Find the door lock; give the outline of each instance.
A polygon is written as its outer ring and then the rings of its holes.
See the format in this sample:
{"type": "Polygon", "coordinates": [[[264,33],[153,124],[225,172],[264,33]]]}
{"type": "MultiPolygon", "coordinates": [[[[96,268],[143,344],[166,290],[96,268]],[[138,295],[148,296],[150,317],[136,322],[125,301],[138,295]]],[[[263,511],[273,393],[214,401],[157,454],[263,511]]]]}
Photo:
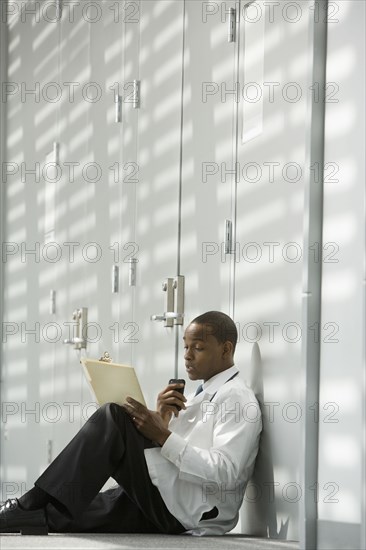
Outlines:
{"type": "Polygon", "coordinates": [[[164,321],[164,327],[172,327],[175,325],[183,325],[184,313],[184,276],[178,276],[174,278],[169,278],[164,281],[162,285],[162,290],[167,293],[166,296],[166,310],[163,314],[151,315],[150,319],[156,321],[164,321]]]}
{"type": "Polygon", "coordinates": [[[74,330],[73,333],[73,337],[69,339],[66,339],[62,342],[65,344],[69,344],[73,345],[75,350],[86,349],[87,343],[86,337],[87,327],[87,308],[82,308],[74,310],[72,317],[74,322],[73,325],[74,330]]]}

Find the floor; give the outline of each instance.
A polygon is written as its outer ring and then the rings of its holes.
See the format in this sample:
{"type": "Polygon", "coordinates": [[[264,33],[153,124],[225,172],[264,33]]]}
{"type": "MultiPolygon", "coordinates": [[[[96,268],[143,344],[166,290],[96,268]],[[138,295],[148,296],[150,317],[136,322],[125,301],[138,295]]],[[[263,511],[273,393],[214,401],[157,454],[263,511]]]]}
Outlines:
{"type": "Polygon", "coordinates": [[[85,550],[147,550],[151,549],[172,550],[188,549],[193,550],[213,550],[217,549],[224,550],[238,549],[247,550],[298,550],[299,546],[297,542],[273,540],[247,537],[240,535],[233,535],[213,537],[203,537],[160,535],[111,535],[95,534],[91,535],[85,534],[72,535],[58,534],[52,534],[44,537],[36,536],[6,535],[0,535],[0,550],[7,550],[85,550]]]}

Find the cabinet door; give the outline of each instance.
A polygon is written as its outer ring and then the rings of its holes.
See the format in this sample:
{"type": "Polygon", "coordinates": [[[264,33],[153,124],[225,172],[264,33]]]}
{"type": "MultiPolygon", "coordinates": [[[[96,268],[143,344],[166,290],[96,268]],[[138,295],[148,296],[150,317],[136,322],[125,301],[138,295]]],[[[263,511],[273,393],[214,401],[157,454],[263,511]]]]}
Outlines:
{"type": "Polygon", "coordinates": [[[235,292],[235,318],[239,331],[237,362],[245,369],[263,401],[264,426],[260,454],[257,464],[254,486],[247,494],[242,526],[244,531],[274,537],[296,539],[298,535],[298,501],[301,496],[299,481],[300,422],[302,414],[300,397],[302,280],[304,175],[305,165],[305,134],[307,86],[307,29],[309,16],[308,5],[278,6],[272,11],[262,2],[247,3],[242,1],[240,15],[240,53],[239,76],[240,89],[238,147],[238,163],[235,292]],[[257,371],[250,373],[252,348],[256,341],[260,347],[261,361],[255,361],[257,371]]]}
{"type": "Polygon", "coordinates": [[[53,100],[58,73],[57,36],[54,25],[43,18],[34,26],[34,16],[26,12],[26,6],[13,5],[9,11],[8,38],[8,74],[4,79],[8,85],[9,94],[6,98],[6,127],[7,137],[5,157],[7,164],[7,174],[2,179],[4,203],[2,211],[5,234],[5,248],[7,252],[3,258],[4,285],[2,339],[1,390],[2,411],[1,458],[2,500],[19,495],[32,485],[33,481],[47,464],[47,444],[51,437],[55,407],[47,407],[53,400],[53,372],[55,327],[46,324],[53,320],[49,313],[49,290],[55,279],[54,264],[47,259],[53,255],[45,246],[44,230],[46,207],[46,186],[44,178],[46,157],[51,152],[57,123],[53,100]]]}
{"type": "MultiPolygon", "coordinates": [[[[230,314],[231,307],[230,303],[231,295],[230,282],[232,255],[225,252],[225,220],[232,220],[232,193],[234,182],[235,161],[234,157],[236,104],[234,91],[236,69],[235,42],[228,43],[228,21],[227,10],[235,7],[235,3],[211,3],[189,0],[185,4],[184,92],[182,139],[182,176],[180,270],[185,277],[185,326],[196,316],[208,310],[220,310],[230,314]]],[[[183,355],[182,329],[179,335],[179,375],[185,377],[183,355]]],[[[195,386],[188,381],[187,392],[195,386]]]]}
{"type": "Polygon", "coordinates": [[[88,151],[88,144],[92,137],[90,117],[92,104],[89,100],[95,98],[96,88],[91,86],[90,51],[90,25],[87,14],[79,6],[72,12],[64,11],[57,28],[58,36],[59,71],[58,80],[63,91],[62,99],[57,105],[58,125],[56,139],[59,144],[59,162],[62,176],[56,188],[56,213],[54,233],[54,240],[62,248],[62,255],[57,263],[56,282],[56,309],[55,318],[62,330],[62,338],[57,344],[54,368],[54,399],[60,406],[63,412],[62,416],[53,428],[52,459],[59,453],[81,426],[82,421],[82,398],[83,376],[79,360],[80,352],[75,350],[73,346],[63,344],[64,339],[71,339],[76,336],[76,325],[73,319],[73,312],[82,307],[87,307],[86,301],[92,273],[89,269],[87,258],[94,257],[95,248],[84,246],[89,242],[88,233],[90,222],[87,217],[90,188],[86,178],[94,176],[91,169],[87,175],[88,151]]]}
{"type": "Polygon", "coordinates": [[[133,347],[133,361],[149,406],[154,407],[157,394],[174,374],[175,340],[175,328],[165,328],[163,322],[151,321],[151,315],[165,313],[165,296],[161,284],[169,277],[177,275],[179,209],[180,124],[181,118],[182,46],[183,38],[183,1],[152,1],[147,0],[140,3],[140,30],[139,61],[134,78],[141,81],[141,98],[138,116],[137,162],[139,171],[135,206],[136,212],[135,241],[138,246],[137,276],[134,300],[134,321],[138,329],[133,347]]]}
{"type": "MultiPolygon", "coordinates": [[[[85,9],[82,4],[74,8],[73,17],[64,15],[61,28],[61,63],[60,78],[62,82],[73,83],[75,97],[62,103],[60,111],[60,154],[62,166],[73,165],[73,173],[66,172],[58,196],[59,214],[56,230],[59,241],[75,243],[74,257],[67,257],[60,263],[58,275],[58,317],[63,324],[71,320],[72,311],[83,306],[88,309],[87,329],[83,335],[87,341],[87,348],[80,353],[96,359],[107,350],[115,361],[126,363],[131,362],[131,349],[130,336],[134,326],[132,316],[132,290],[129,285],[128,261],[137,247],[131,240],[133,229],[135,206],[128,178],[134,169],[135,149],[128,138],[133,121],[128,120],[124,101],[126,57],[137,44],[138,18],[127,9],[125,2],[112,4],[103,2],[98,5],[94,4],[85,9]],[[115,95],[121,95],[121,117],[116,121],[115,95]],[[115,272],[115,285],[111,280],[115,272]],[[126,46],[129,37],[131,46],[126,46]]],[[[55,375],[55,397],[62,402],[67,392],[68,400],[76,403],[70,420],[58,429],[54,444],[56,450],[61,450],[72,434],[95,411],[94,398],[88,388],[79,362],[80,352],[74,350],[73,346],[59,346],[55,375]]]]}

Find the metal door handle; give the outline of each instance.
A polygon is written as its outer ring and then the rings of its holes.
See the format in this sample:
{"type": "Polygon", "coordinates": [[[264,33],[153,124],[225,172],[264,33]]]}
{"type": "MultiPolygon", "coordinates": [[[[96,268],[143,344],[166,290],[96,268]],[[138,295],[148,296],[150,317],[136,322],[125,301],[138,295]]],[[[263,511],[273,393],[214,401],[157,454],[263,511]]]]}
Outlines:
{"type": "Polygon", "coordinates": [[[183,318],[183,314],[178,313],[174,312],[165,312],[164,314],[160,315],[151,315],[151,320],[160,321],[165,321],[168,319],[177,319],[181,320],[183,318]]]}
{"type": "Polygon", "coordinates": [[[80,344],[84,342],[84,340],[80,338],[76,337],[71,339],[66,339],[62,342],[65,344],[72,344],[72,345],[76,344],[80,344]]]}

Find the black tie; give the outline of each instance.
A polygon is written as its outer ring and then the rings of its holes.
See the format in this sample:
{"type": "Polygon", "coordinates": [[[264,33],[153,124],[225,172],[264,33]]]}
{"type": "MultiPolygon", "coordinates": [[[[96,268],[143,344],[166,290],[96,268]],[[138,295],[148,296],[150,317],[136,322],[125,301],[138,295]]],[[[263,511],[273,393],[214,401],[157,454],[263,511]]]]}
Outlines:
{"type": "Polygon", "coordinates": [[[203,391],[203,384],[200,384],[197,389],[195,393],[195,397],[196,396],[203,391]]]}

